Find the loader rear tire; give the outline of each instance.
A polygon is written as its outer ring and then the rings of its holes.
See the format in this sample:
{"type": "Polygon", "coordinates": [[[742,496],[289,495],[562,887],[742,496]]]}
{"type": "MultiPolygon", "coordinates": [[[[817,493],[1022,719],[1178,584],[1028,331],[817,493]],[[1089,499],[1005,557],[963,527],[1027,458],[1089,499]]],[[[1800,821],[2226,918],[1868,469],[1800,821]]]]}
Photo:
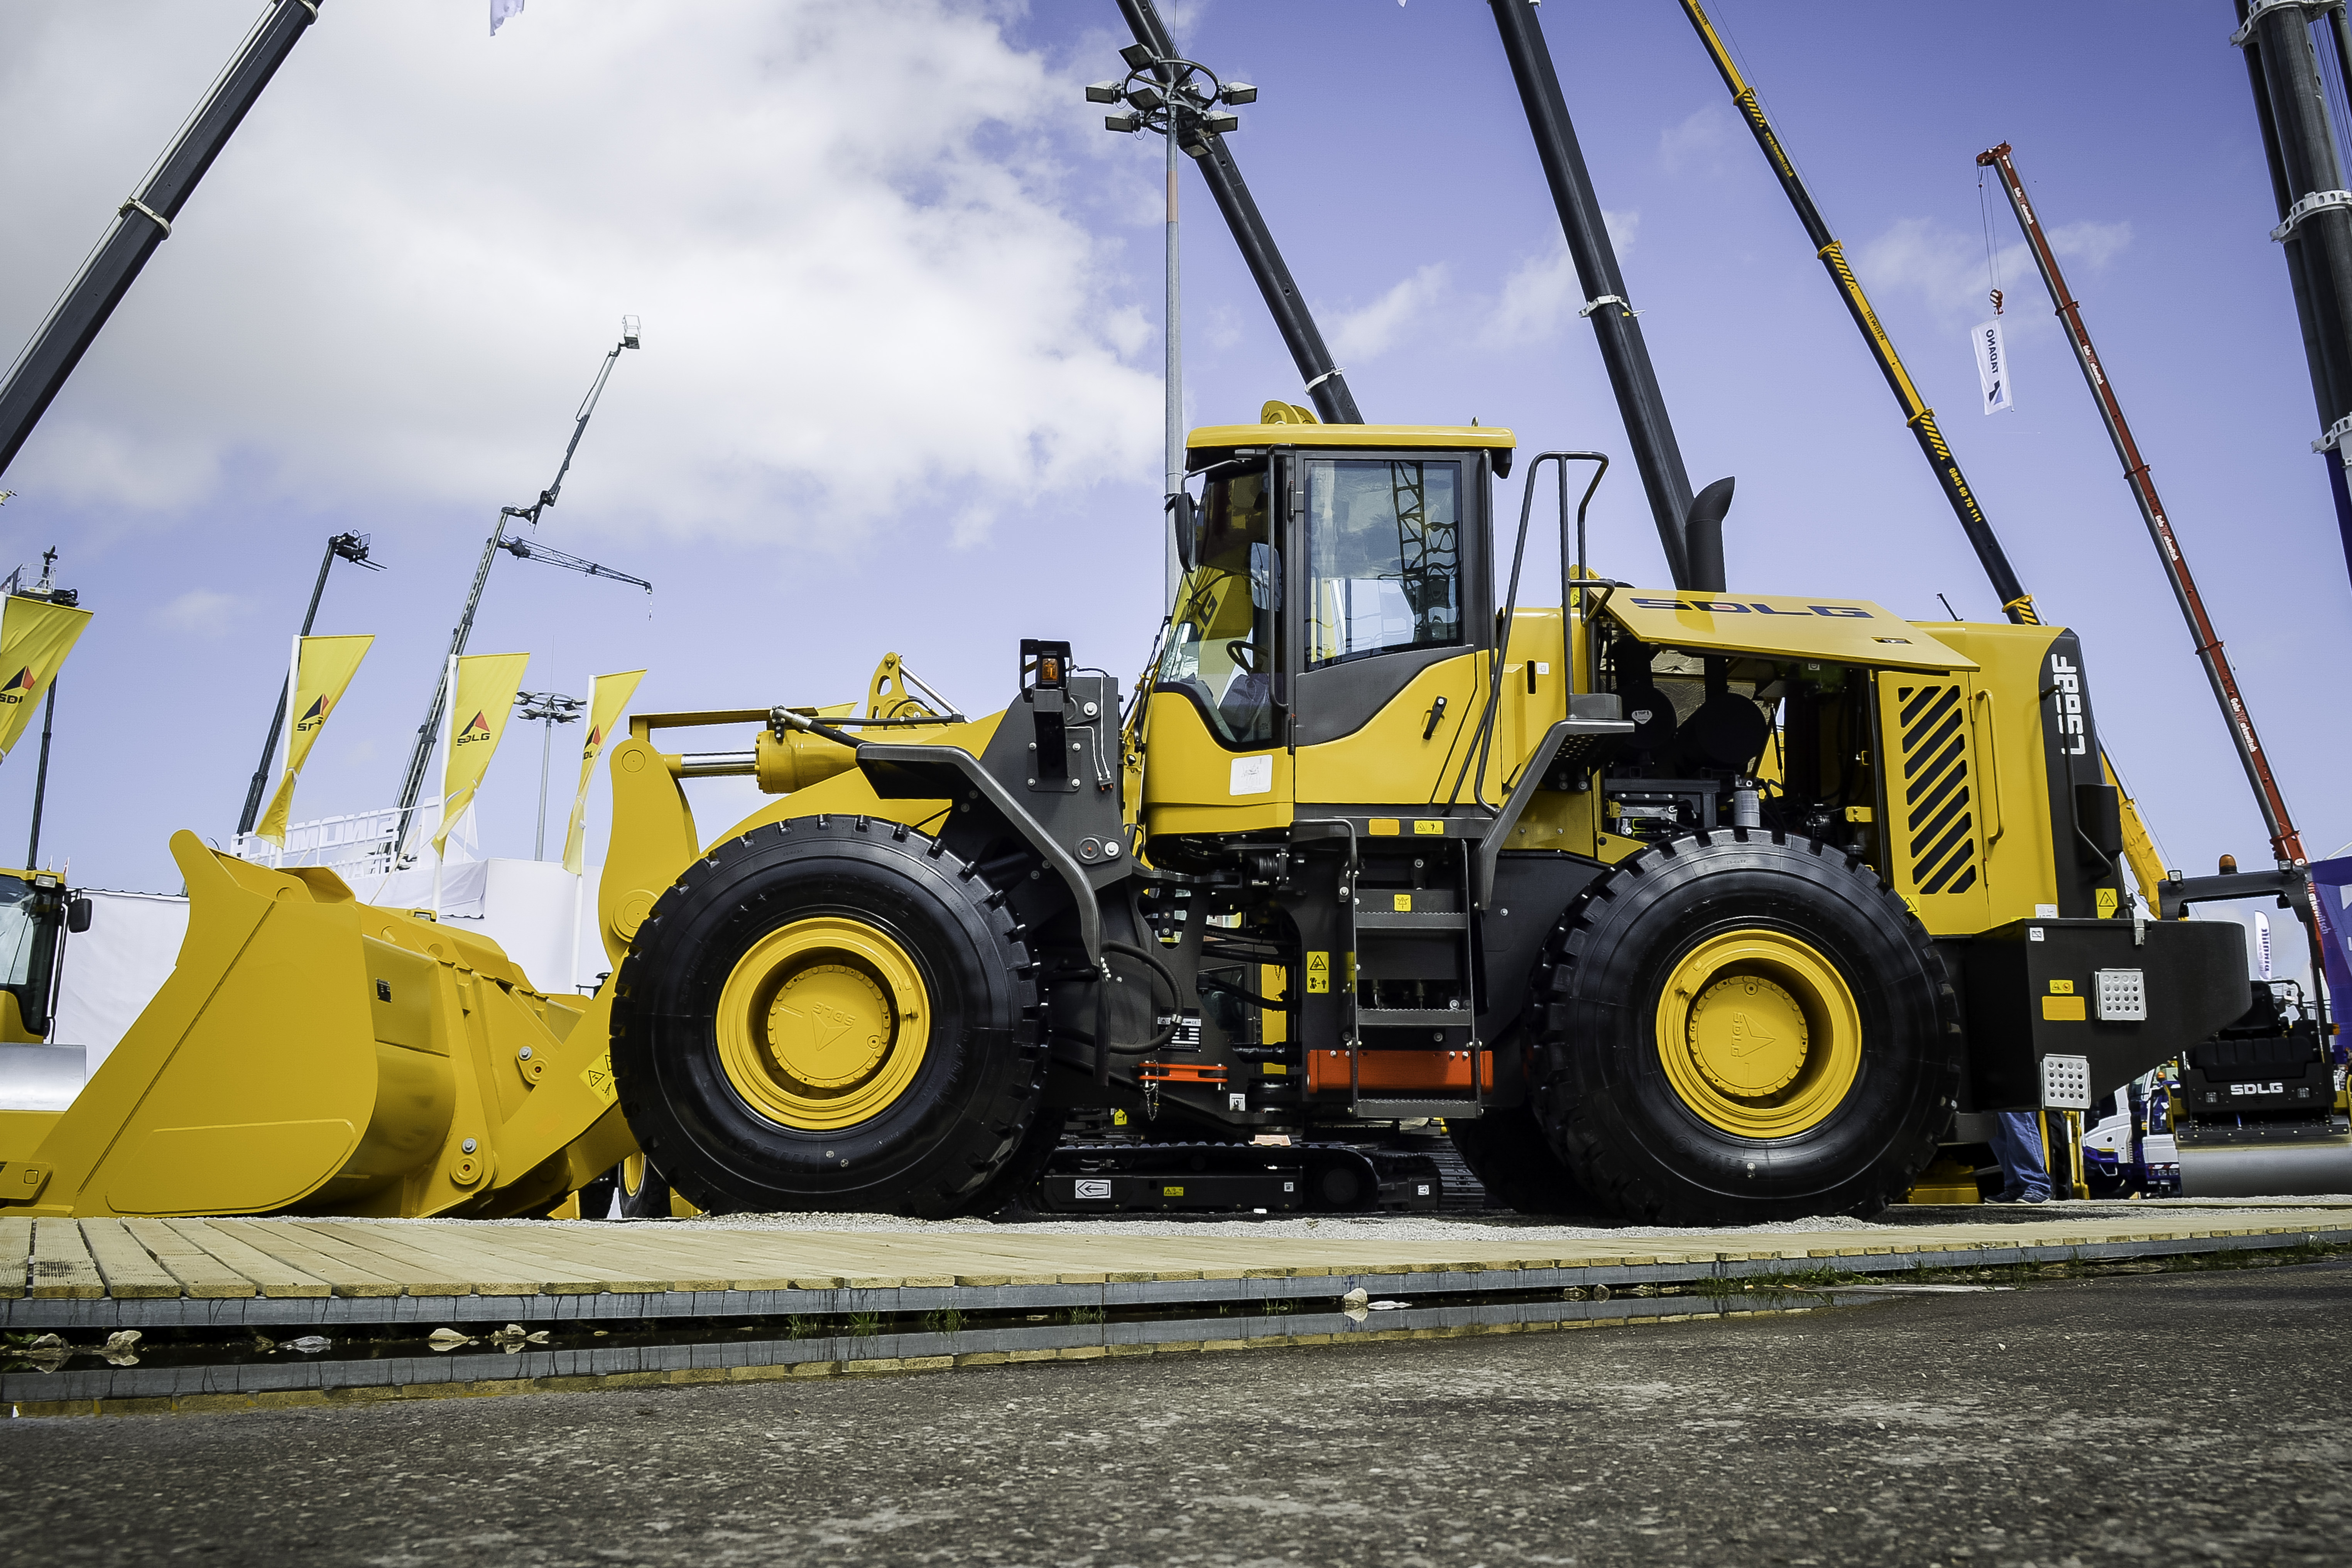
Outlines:
{"type": "Polygon", "coordinates": [[[1041,1104],[1046,1064],[1034,969],[1002,894],[935,840],[898,824],[863,817],[814,816],[765,826],[715,847],[656,900],[616,974],[611,1042],[615,1084],[633,1134],[677,1194],[705,1212],[881,1212],[939,1219],[964,1213],[1020,1149],[1041,1104]]]}
{"type": "Polygon", "coordinates": [[[1841,1214],[1868,1216],[1901,1200],[1936,1153],[1937,1135],[1950,1123],[1963,1060],[1956,994],[1926,929],[1865,863],[1833,847],[1745,828],[1709,831],[1637,852],[1594,884],[1563,916],[1534,977],[1539,1113],[1555,1151],[1602,1205],[1631,1219],[1676,1225],[1741,1225],[1841,1214]]]}
{"type": "Polygon", "coordinates": [[[1496,1204],[1526,1215],[1545,1216],[1586,1215],[1601,1211],[1552,1147],[1532,1108],[1521,1106],[1489,1108],[1474,1120],[1447,1120],[1446,1131],[1461,1159],[1496,1204]]]}

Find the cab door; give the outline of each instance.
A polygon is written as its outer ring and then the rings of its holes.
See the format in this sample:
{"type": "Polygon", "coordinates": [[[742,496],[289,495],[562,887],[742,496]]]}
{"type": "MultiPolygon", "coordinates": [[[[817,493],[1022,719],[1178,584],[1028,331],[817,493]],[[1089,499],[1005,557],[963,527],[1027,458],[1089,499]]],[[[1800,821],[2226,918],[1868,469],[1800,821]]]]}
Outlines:
{"type": "Polygon", "coordinates": [[[1490,597],[1485,567],[1488,463],[1485,455],[1463,452],[1321,455],[1301,450],[1286,464],[1291,555],[1299,563],[1289,607],[1296,798],[1318,805],[1420,805],[1444,800],[1475,731],[1474,714],[1484,700],[1490,597]]]}
{"type": "Polygon", "coordinates": [[[1149,701],[1142,805],[1147,833],[1152,836],[1245,832],[1288,827],[1292,819],[1292,772],[1285,652],[1285,540],[1278,506],[1281,466],[1270,461],[1216,475],[1205,485],[1192,566],[1180,585],[1163,654],[1149,701]]]}

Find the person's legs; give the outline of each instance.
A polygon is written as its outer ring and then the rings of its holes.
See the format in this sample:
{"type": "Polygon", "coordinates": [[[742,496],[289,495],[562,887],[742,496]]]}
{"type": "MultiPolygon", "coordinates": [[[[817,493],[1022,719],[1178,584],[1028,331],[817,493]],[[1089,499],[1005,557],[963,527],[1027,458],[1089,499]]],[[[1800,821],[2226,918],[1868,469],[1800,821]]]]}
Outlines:
{"type": "Polygon", "coordinates": [[[2018,1180],[2011,1132],[2008,1116],[2004,1113],[1994,1113],[1989,1141],[1997,1163],[2002,1173],[2003,1184],[2000,1191],[1991,1196],[1989,1201],[2005,1203],[2020,1202],[2023,1190],[2018,1180]]]}
{"type": "Polygon", "coordinates": [[[2004,1174],[2003,1198],[2008,1201],[2045,1202],[2052,1197],[2052,1183],[2045,1165],[2038,1111],[2005,1111],[1995,1114],[1999,1137],[1994,1148],[2004,1174]]]}

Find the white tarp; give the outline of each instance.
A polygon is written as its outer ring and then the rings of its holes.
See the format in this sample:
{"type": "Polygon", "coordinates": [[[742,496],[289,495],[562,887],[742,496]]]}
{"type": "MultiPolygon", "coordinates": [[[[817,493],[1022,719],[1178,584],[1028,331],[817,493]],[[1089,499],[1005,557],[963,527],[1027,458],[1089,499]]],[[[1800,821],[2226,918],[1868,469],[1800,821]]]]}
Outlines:
{"type": "Polygon", "coordinates": [[[82,1048],[86,1054],[86,1074],[95,1072],[172,973],[186,931],[189,904],[185,897],[75,889],[93,903],[89,929],[64,936],[51,1043],[57,1046],[82,1048]]]}
{"type": "MultiPolygon", "coordinates": [[[[450,862],[440,869],[439,918],[453,928],[479,933],[497,942],[542,993],[563,993],[595,984],[597,975],[612,967],[596,935],[595,887],[601,868],[590,868],[584,879],[565,871],[560,862],[493,858],[488,860],[450,862]]],[[[435,868],[429,862],[402,871],[350,878],[354,895],[364,902],[400,910],[431,910],[435,903],[435,868]]]]}

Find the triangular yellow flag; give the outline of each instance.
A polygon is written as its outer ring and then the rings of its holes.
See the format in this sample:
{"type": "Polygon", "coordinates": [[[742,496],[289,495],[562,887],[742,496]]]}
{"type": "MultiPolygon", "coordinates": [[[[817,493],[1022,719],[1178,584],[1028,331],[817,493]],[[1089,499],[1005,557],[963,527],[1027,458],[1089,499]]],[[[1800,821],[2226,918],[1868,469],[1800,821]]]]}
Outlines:
{"type": "Polygon", "coordinates": [[[444,852],[448,833],[471,803],[506,728],[530,656],[525,653],[459,657],[454,662],[441,825],[432,839],[436,855],[444,852]]]}
{"type": "Polygon", "coordinates": [[[646,671],[641,669],[599,676],[595,679],[577,790],[569,826],[562,862],[565,869],[576,875],[583,874],[585,805],[594,764],[646,671]]]}
{"type": "Polygon", "coordinates": [[[372,635],[298,637],[292,673],[294,696],[289,710],[293,715],[281,781],[254,836],[282,847],[289,822],[291,804],[299,775],[330,714],[339,703],[373,641],[372,635]]]}
{"type": "Polygon", "coordinates": [[[0,755],[5,755],[19,739],[90,616],[90,612],[11,594],[0,614],[0,755]]]}

